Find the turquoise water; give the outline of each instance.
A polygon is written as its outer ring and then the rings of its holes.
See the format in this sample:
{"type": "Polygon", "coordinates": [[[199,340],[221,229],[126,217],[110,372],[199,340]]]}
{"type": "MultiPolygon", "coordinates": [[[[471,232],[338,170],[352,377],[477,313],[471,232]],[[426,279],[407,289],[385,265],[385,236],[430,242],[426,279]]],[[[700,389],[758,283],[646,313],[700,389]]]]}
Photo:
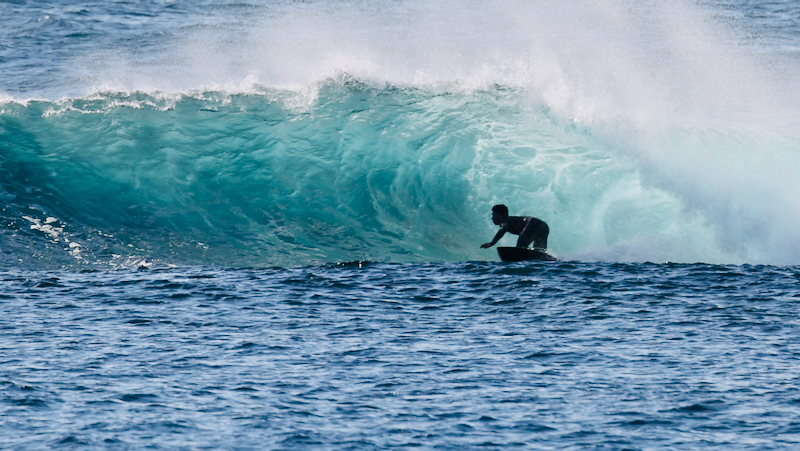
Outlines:
{"type": "Polygon", "coordinates": [[[549,449],[794,449],[797,445],[797,314],[800,135],[800,8],[795,2],[738,0],[654,2],[616,0],[573,2],[264,1],[30,2],[0,2],[0,366],[0,447],[14,449],[88,448],[239,449],[527,448],[549,449]],[[496,232],[489,209],[501,202],[513,213],[538,216],[550,225],[549,250],[558,263],[503,264],[493,249],[480,249],[496,232]]]}

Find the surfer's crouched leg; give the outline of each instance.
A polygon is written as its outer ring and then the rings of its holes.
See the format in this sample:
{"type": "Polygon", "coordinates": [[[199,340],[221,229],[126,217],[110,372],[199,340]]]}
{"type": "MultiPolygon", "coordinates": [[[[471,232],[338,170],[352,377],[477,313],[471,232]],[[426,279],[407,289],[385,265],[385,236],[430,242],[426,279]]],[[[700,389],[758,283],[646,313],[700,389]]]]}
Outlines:
{"type": "Polygon", "coordinates": [[[519,238],[518,238],[516,247],[521,248],[527,248],[530,246],[531,242],[535,241],[535,237],[533,233],[522,233],[524,234],[520,234],[519,238]]]}
{"type": "Polygon", "coordinates": [[[528,248],[533,241],[533,248],[542,251],[546,250],[547,246],[547,240],[549,233],[549,227],[544,223],[542,221],[540,226],[530,231],[525,231],[518,237],[517,247],[528,248]]]}

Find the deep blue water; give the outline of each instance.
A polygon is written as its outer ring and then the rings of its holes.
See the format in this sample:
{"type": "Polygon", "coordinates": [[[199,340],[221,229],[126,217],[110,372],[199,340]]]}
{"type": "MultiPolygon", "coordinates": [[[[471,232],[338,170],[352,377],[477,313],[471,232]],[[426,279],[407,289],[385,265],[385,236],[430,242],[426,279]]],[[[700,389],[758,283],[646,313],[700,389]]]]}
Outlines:
{"type": "Polygon", "coordinates": [[[200,1],[0,1],[0,449],[552,449],[556,450],[797,449],[800,445],[797,307],[800,278],[800,108],[800,2],[759,0],[530,2],[526,1],[200,1]],[[548,222],[554,263],[503,264],[491,250],[479,249],[496,233],[489,211],[496,202],[548,222]]]}
{"type": "Polygon", "coordinates": [[[788,267],[675,264],[535,263],[530,265],[477,262],[398,265],[355,263],[292,269],[225,269],[193,267],[110,272],[6,272],[2,277],[0,405],[3,417],[0,444],[5,449],[86,448],[226,449],[672,449],[796,449],[800,444],[800,389],[798,385],[800,269],[788,267]]]}

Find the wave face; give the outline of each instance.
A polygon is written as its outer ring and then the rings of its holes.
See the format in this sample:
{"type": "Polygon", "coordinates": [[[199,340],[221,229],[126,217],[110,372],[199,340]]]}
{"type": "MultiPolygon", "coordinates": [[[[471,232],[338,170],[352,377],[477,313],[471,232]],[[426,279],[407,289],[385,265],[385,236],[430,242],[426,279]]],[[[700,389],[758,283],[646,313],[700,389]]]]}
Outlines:
{"type": "Polygon", "coordinates": [[[313,106],[293,110],[287,107],[286,93],[228,96],[212,93],[165,102],[146,95],[105,95],[86,100],[59,103],[35,102],[3,112],[3,195],[10,203],[3,212],[6,231],[13,231],[17,249],[36,249],[44,260],[55,260],[63,250],[90,262],[109,255],[130,256],[134,251],[164,261],[241,265],[288,264],[311,261],[456,259],[475,254],[484,213],[475,218],[475,194],[470,184],[476,143],[492,133],[480,117],[514,118],[504,111],[500,92],[488,97],[435,96],[401,90],[372,90],[353,82],[333,82],[322,87],[313,106]]]}
{"type": "MultiPolygon", "coordinates": [[[[800,207],[797,56],[787,42],[800,36],[796,31],[737,22],[744,6],[611,1],[561,5],[478,1],[469,3],[365,2],[272,3],[248,6],[210,2],[212,15],[174,10],[180,6],[146,3],[150,16],[139,43],[107,23],[102,30],[84,30],[75,57],[55,60],[51,71],[30,72],[15,64],[0,103],[0,171],[3,267],[46,267],[144,264],[148,262],[242,266],[288,266],[354,260],[405,262],[495,259],[495,252],[478,249],[497,232],[489,219],[491,205],[505,202],[514,214],[536,215],[551,224],[550,249],[561,257],[585,260],[793,264],[800,263],[800,207]],[[157,29],[165,23],[175,25],[163,38],[157,29]]],[[[60,23],[74,36],[74,20],[60,23]]]]}

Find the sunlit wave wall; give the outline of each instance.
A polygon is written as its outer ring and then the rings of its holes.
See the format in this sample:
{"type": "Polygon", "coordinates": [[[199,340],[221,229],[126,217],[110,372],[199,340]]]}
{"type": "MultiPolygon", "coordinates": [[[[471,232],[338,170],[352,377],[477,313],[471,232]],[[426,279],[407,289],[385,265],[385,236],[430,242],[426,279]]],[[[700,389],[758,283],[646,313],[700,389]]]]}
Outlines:
{"type": "Polygon", "coordinates": [[[239,266],[296,265],[355,260],[407,262],[494,259],[494,252],[478,248],[497,231],[489,219],[491,205],[505,202],[514,214],[536,215],[551,224],[550,250],[561,257],[585,260],[797,264],[800,260],[799,122],[798,43],[772,42],[770,32],[746,27],[719,4],[686,2],[592,1],[560,2],[531,1],[350,2],[278,2],[261,5],[212,2],[198,14],[142,25],[147,38],[128,45],[101,46],[67,60],[58,79],[36,92],[6,92],[0,110],[0,165],[4,264],[43,266],[142,263],[215,264],[239,266]]]}

